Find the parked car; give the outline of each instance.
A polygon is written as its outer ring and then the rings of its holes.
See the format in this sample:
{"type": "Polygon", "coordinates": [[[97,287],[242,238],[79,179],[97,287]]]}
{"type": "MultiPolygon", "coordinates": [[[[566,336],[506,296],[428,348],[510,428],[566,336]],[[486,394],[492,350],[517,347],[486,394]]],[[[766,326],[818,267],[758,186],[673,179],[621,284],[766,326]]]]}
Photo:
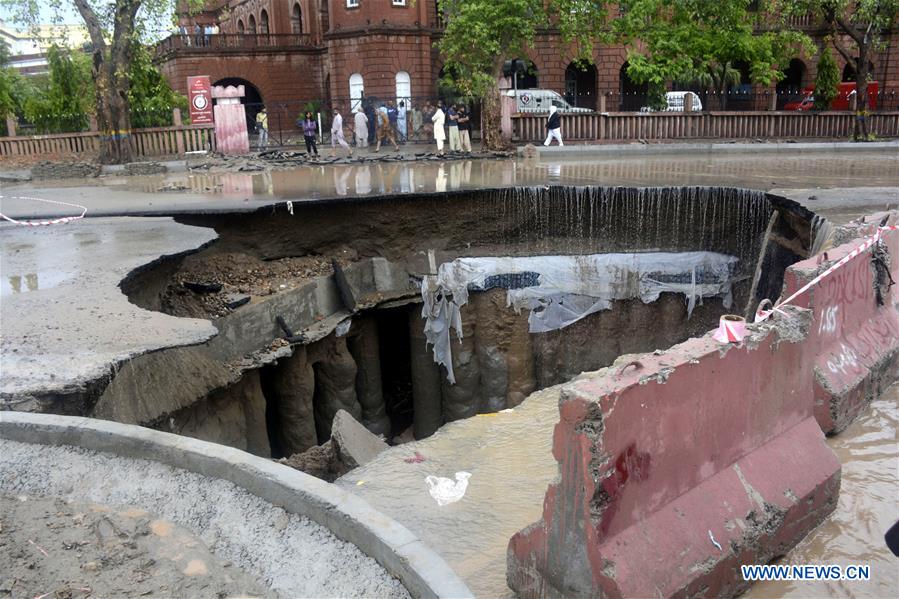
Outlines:
{"type": "MultiPolygon", "coordinates": [[[[697,93],[685,91],[666,92],[666,106],[665,111],[676,111],[680,112],[684,110],[684,99],[687,93],[691,93],[693,98],[692,107],[692,111],[696,112],[704,110],[701,101],[697,93]]],[[[645,106],[640,109],[643,112],[655,112],[651,107],[645,106]]]]}
{"type": "Polygon", "coordinates": [[[681,91],[666,92],[666,100],[667,106],[666,111],[684,111],[684,99],[686,94],[690,93],[693,99],[692,106],[692,111],[696,112],[704,110],[698,94],[694,92],[681,91]]]}
{"type": "MultiPolygon", "coordinates": [[[[830,110],[850,110],[850,99],[857,93],[856,82],[843,82],[839,84],[837,96],[832,100],[830,110]]],[[[799,101],[787,103],[784,107],[784,110],[791,111],[806,111],[811,110],[814,106],[814,86],[804,89],[803,91],[804,97],[799,101]]],[[[878,82],[873,81],[868,83],[867,91],[868,97],[868,109],[876,109],[877,105],[877,99],[879,87],[878,82]]]]}
{"type": "MultiPolygon", "coordinates": [[[[587,108],[573,107],[558,93],[552,90],[544,89],[525,89],[521,90],[517,90],[517,112],[524,113],[548,113],[550,105],[554,105],[560,113],[588,113],[593,111],[587,108]]],[[[509,90],[507,93],[508,97],[516,97],[516,90],[509,90]]]]}

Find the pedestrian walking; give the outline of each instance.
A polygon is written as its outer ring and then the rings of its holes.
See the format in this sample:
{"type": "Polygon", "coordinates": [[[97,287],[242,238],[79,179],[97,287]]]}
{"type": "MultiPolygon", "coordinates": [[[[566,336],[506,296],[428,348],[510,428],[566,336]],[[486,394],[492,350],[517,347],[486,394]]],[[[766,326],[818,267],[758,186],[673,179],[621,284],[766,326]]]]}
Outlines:
{"type": "Polygon", "coordinates": [[[368,120],[361,107],[357,107],[354,113],[354,118],[355,134],[357,147],[368,147],[368,120]]]}
{"type": "Polygon", "coordinates": [[[451,105],[447,114],[447,125],[449,133],[449,150],[453,152],[458,152],[460,149],[460,141],[458,125],[458,113],[456,105],[451,105]]]}
{"type": "Polygon", "coordinates": [[[443,106],[442,101],[439,101],[436,109],[430,121],[433,123],[433,133],[439,155],[444,155],[444,142],[446,138],[446,134],[444,129],[445,115],[444,111],[442,110],[443,106]]]}
{"type": "Polygon", "coordinates": [[[458,126],[460,139],[461,151],[471,154],[472,150],[470,138],[470,133],[471,127],[470,116],[465,106],[459,107],[458,126]]]}
{"type": "Polygon", "coordinates": [[[397,111],[397,125],[400,143],[406,143],[408,140],[407,111],[405,101],[401,100],[399,103],[397,111]]]}
{"type": "Polygon", "coordinates": [[[391,124],[389,114],[389,109],[383,106],[378,112],[377,135],[377,143],[374,152],[379,152],[382,141],[387,140],[393,144],[395,151],[399,151],[399,147],[396,141],[394,126],[391,124]]]}
{"type": "Polygon", "coordinates": [[[307,152],[307,154],[317,156],[319,155],[316,144],[317,124],[311,111],[307,111],[304,118],[301,123],[307,152]]]}
{"type": "Polygon", "coordinates": [[[258,149],[262,150],[266,148],[268,143],[268,127],[267,112],[265,107],[264,107],[256,114],[256,127],[258,135],[258,149]]]}
{"type": "Polygon", "coordinates": [[[387,110],[389,122],[395,133],[398,131],[398,110],[393,101],[391,99],[388,103],[387,110]]]}
{"type": "Polygon", "coordinates": [[[558,142],[558,146],[565,146],[562,139],[560,126],[561,124],[561,117],[557,110],[556,106],[552,105],[549,108],[549,118],[546,125],[546,129],[548,130],[548,134],[543,146],[550,146],[552,139],[555,138],[558,142]]]}
{"type": "Polygon", "coordinates": [[[331,131],[331,157],[336,155],[335,149],[337,143],[347,150],[350,156],[353,154],[353,151],[345,140],[343,130],[343,121],[342,116],[337,108],[333,108],[333,117],[331,131]]]}

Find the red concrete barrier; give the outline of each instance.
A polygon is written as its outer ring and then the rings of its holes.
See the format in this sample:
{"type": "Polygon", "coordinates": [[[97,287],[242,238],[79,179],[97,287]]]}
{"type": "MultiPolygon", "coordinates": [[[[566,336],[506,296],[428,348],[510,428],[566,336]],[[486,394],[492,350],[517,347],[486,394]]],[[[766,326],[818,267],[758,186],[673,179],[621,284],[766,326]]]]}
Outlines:
{"type": "Polygon", "coordinates": [[[835,508],[840,482],[840,466],[814,418],[810,371],[814,355],[806,348],[811,316],[808,310],[785,308],[791,316],[752,326],[742,346],[722,346],[710,337],[694,338],[659,355],[647,354],[618,370],[608,369],[567,386],[560,402],[561,419],[554,431],[553,453],[559,462],[560,478],[546,493],[542,520],[513,536],[508,549],[508,582],[521,596],[711,597],[736,595],[747,586],[739,571],[740,564],[761,564],[787,552],[835,508]]]}
{"type": "MultiPolygon", "coordinates": [[[[899,281],[899,231],[883,231],[881,252],[863,251],[791,303],[813,310],[813,318],[809,341],[816,354],[813,368],[814,382],[815,415],[824,433],[833,434],[844,429],[872,399],[899,377],[899,290],[894,286],[890,290],[889,277],[881,276],[881,303],[877,300],[875,257],[889,263],[892,279],[899,281]]],[[[862,243],[864,237],[873,235],[883,217],[888,216],[890,225],[899,223],[899,211],[866,217],[870,224],[847,226],[860,237],[827,252],[828,261],[819,265],[820,255],[793,265],[786,271],[784,297],[788,297],[828,268],[832,263],[848,255],[862,243]]]]}

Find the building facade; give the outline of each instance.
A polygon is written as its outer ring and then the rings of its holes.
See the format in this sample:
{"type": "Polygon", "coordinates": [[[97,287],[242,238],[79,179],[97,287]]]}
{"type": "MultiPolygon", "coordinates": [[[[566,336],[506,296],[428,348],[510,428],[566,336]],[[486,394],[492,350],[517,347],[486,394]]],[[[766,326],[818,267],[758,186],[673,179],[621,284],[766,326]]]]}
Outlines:
{"type": "MultiPolygon", "coordinates": [[[[442,21],[435,0],[210,0],[204,12],[192,15],[181,12],[179,32],[157,46],[157,62],[175,89],[185,93],[188,75],[209,75],[214,84],[245,84],[248,104],[331,102],[346,107],[363,95],[381,98],[437,98],[442,62],[434,43],[442,36],[442,21]]],[[[562,94],[574,105],[597,109],[602,95],[607,110],[636,110],[644,100],[645,87],[633,83],[627,76],[627,49],[618,45],[596,47],[593,64],[582,70],[562,50],[558,35],[550,31],[538,36],[533,48],[523,57],[532,63],[531,73],[520,81],[522,87],[550,88],[562,94]]],[[[765,94],[796,92],[812,84],[816,73],[815,57],[798,56],[787,66],[785,79],[769,90],[749,83],[748,67],[727,108],[764,109],[771,107],[765,94]]],[[[873,72],[882,92],[899,94],[899,48],[894,48],[895,32],[886,47],[872,58],[873,72]]],[[[824,32],[808,17],[795,19],[791,26],[807,31],[820,41],[824,32]]],[[[847,80],[851,76],[842,57],[836,56],[847,80]]]]}

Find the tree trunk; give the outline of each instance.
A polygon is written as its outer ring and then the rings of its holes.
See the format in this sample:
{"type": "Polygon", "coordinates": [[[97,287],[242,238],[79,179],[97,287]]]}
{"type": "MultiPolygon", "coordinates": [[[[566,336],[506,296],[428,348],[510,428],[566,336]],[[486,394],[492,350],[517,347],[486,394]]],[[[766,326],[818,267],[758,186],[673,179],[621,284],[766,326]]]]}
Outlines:
{"type": "Polygon", "coordinates": [[[127,72],[128,64],[119,65],[103,56],[102,50],[95,50],[93,58],[93,73],[96,90],[97,119],[100,132],[100,148],[99,161],[103,164],[124,164],[133,160],[133,153],[131,143],[131,127],[128,97],[128,79],[120,73],[127,72]]]}
{"type": "Polygon", "coordinates": [[[853,130],[853,139],[856,141],[867,141],[869,137],[867,120],[868,96],[867,90],[868,86],[868,44],[859,44],[859,56],[857,61],[856,78],[856,113],[853,130]]]}
{"type": "Polygon", "coordinates": [[[501,150],[506,149],[506,143],[503,139],[502,134],[502,114],[500,92],[497,84],[482,100],[482,140],[484,148],[488,150],[501,150]]]}

